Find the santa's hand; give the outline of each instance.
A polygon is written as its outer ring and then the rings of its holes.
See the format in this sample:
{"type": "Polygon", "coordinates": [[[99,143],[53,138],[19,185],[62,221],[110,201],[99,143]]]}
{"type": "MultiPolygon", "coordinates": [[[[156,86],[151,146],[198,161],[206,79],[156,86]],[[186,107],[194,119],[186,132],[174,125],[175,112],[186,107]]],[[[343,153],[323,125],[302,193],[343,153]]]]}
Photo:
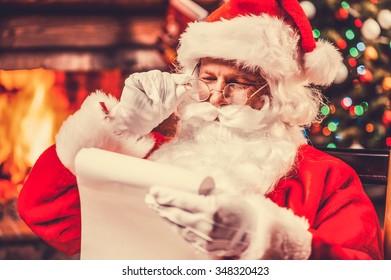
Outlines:
{"type": "Polygon", "coordinates": [[[130,136],[123,137],[114,133],[113,128],[108,113],[112,108],[118,104],[118,100],[112,96],[106,94],[102,92],[98,91],[91,94],[87,97],[78,111],[68,117],[61,127],[56,137],[56,148],[57,154],[62,164],[75,174],[75,158],[78,152],[83,148],[96,148],[103,149],[136,157],[142,158],[150,151],[154,144],[153,139],[147,136],[142,137],[136,136],[130,136]]]}
{"type": "Polygon", "coordinates": [[[126,79],[120,102],[110,112],[111,119],[115,132],[119,134],[144,135],[148,133],[171,115],[183,98],[185,90],[183,85],[191,76],[180,74],[171,74],[166,72],[162,72],[158,70],[154,70],[146,72],[132,74],[126,79]]]}
{"type": "Polygon", "coordinates": [[[182,237],[196,248],[217,257],[226,257],[233,258],[240,256],[242,252],[246,250],[249,245],[252,228],[252,217],[254,217],[251,206],[243,199],[237,196],[226,194],[203,196],[161,187],[152,187],[146,199],[151,207],[157,211],[159,215],[175,226],[182,237]]]}

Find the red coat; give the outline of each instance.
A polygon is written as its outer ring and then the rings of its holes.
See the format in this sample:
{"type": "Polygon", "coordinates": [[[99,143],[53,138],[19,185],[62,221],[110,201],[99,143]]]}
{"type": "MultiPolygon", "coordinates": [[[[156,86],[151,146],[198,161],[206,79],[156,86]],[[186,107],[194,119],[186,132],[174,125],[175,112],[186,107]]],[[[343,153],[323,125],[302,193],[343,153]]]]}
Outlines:
{"type": "MultiPolygon", "coordinates": [[[[311,259],[383,259],[382,234],[374,207],[362,188],[361,182],[353,169],[341,161],[308,145],[302,145],[298,153],[297,168],[288,177],[281,180],[273,192],[267,196],[279,206],[290,208],[296,215],[307,217],[312,235],[312,248],[311,259]]],[[[76,177],[60,162],[54,145],[45,151],[37,161],[30,174],[19,196],[19,211],[21,216],[34,232],[48,243],[57,249],[71,255],[79,252],[81,232],[80,205],[76,177]]],[[[156,135],[156,149],[162,142],[162,136],[156,135]]]]}

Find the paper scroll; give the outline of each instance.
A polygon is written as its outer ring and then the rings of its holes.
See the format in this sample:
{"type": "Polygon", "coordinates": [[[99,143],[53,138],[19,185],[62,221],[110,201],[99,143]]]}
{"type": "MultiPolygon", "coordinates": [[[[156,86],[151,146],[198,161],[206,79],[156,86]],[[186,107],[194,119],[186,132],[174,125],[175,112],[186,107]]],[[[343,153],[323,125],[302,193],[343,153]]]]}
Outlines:
{"type": "Polygon", "coordinates": [[[148,190],[152,186],[156,185],[180,189],[195,193],[206,194],[214,188],[214,182],[212,178],[180,168],[164,165],[154,162],[94,148],[80,150],[76,158],[75,165],[81,203],[82,237],[81,244],[81,259],[127,259],[131,260],[156,259],[160,260],[167,259],[206,259],[205,255],[195,252],[194,248],[186,242],[156,213],[145,204],[144,200],[148,190]]]}

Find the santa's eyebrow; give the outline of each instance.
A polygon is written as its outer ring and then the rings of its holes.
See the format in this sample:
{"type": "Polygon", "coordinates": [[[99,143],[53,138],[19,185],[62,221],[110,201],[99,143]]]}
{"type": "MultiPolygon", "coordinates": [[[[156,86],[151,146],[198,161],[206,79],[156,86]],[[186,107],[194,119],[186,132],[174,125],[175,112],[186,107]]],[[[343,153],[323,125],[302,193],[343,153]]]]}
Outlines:
{"type": "Polygon", "coordinates": [[[251,82],[256,82],[256,79],[245,74],[241,74],[239,75],[235,75],[234,78],[238,78],[251,82]]]}
{"type": "MultiPolygon", "coordinates": [[[[232,75],[226,75],[231,79],[236,79],[238,78],[243,79],[249,81],[253,81],[253,79],[248,76],[249,75],[243,74],[232,73],[232,75]]],[[[214,72],[207,69],[203,71],[199,74],[203,74],[214,75],[216,74],[214,72]]]]}
{"type": "Polygon", "coordinates": [[[246,83],[253,84],[260,84],[265,82],[265,79],[262,77],[255,77],[245,74],[240,74],[232,77],[232,79],[241,79],[245,81],[246,83]]]}
{"type": "MultiPolygon", "coordinates": [[[[244,73],[239,73],[236,72],[232,73],[232,76],[228,75],[229,76],[228,79],[231,80],[238,79],[242,79],[250,84],[259,84],[265,82],[265,80],[262,76],[256,77],[250,74],[244,73]]],[[[203,71],[198,74],[202,75],[204,74],[209,75],[215,75],[214,71],[207,69],[203,69],[203,71]]]]}

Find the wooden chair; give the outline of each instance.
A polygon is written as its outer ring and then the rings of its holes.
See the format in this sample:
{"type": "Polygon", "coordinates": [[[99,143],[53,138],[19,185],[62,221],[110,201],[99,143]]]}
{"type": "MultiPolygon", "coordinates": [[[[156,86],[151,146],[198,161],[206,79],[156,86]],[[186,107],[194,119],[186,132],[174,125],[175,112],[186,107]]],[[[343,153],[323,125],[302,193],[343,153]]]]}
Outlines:
{"type": "Polygon", "coordinates": [[[385,259],[391,259],[391,151],[385,150],[350,149],[320,149],[336,157],[341,159],[350,165],[357,173],[361,180],[365,190],[368,194],[378,211],[380,221],[383,226],[384,238],[384,255],[385,259]],[[381,206],[379,209],[379,201],[382,201],[381,206]]]}

